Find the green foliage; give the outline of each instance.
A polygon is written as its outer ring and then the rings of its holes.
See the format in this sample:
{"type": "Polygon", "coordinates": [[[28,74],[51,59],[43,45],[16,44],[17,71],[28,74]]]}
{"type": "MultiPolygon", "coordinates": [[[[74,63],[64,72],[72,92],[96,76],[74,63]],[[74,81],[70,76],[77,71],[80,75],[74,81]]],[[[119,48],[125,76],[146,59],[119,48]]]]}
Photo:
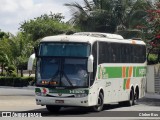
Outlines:
{"type": "Polygon", "coordinates": [[[15,67],[13,65],[10,65],[4,69],[7,71],[7,72],[9,76],[15,71],[15,67]]]}
{"type": "Polygon", "coordinates": [[[5,68],[5,69],[7,73],[7,76],[11,76],[16,77],[15,70],[16,70],[15,67],[16,66],[10,65],[5,68]]]}
{"type": "Polygon", "coordinates": [[[11,65],[15,66],[15,69],[17,69],[21,70],[21,78],[23,75],[23,70],[26,69],[27,69],[27,64],[29,56],[34,52],[34,46],[37,46],[38,42],[39,43],[38,39],[39,39],[46,36],[53,35],[61,34],[69,31],[73,31],[76,30],[72,28],[72,26],[66,23],[62,22],[62,18],[63,19],[65,18],[60,14],[52,14],[52,13],[49,15],[45,14],[32,20],[26,21],[22,24],[21,23],[20,32],[15,36],[14,36],[11,34],[3,32],[0,31],[0,64],[2,68],[2,72],[1,74],[3,74],[3,69],[7,67],[7,76],[16,76],[15,70],[10,70],[8,69],[10,66],[11,65]],[[7,35],[8,35],[8,37],[4,37],[7,35]]]}
{"type": "Polygon", "coordinates": [[[131,39],[138,38],[142,38],[142,32],[139,30],[123,30],[121,31],[117,31],[116,34],[118,34],[122,35],[124,39],[131,39]]]}
{"type": "Polygon", "coordinates": [[[0,76],[6,76],[7,73],[5,72],[1,73],[0,72],[0,76]]]}
{"type": "Polygon", "coordinates": [[[95,4],[94,2],[89,2],[88,0],[84,0],[84,7],[79,4],[75,2],[76,3],[68,3],[64,5],[68,7],[71,9],[72,13],[72,17],[69,22],[74,25],[79,27],[82,31],[86,31],[99,32],[111,32],[115,31],[115,19],[113,19],[112,15],[109,10],[101,9],[100,10],[99,4],[95,4]]]}
{"type": "Polygon", "coordinates": [[[33,77],[0,77],[0,86],[7,86],[22,87],[30,85],[29,84],[29,82],[33,81],[36,79],[33,77]]]}
{"type": "MultiPolygon", "coordinates": [[[[17,68],[23,70],[25,67],[26,69],[28,59],[29,57],[33,52],[33,48],[34,44],[30,36],[26,34],[22,33],[19,33],[15,36],[10,36],[10,38],[5,38],[0,41],[0,65],[1,63],[3,67],[1,68],[7,67],[5,68],[9,68],[10,65],[15,66],[16,70],[17,68]]],[[[12,72],[7,70],[7,75],[11,76],[13,71],[12,72]]],[[[14,77],[15,75],[15,74],[13,75],[14,77]]]]}
{"type": "MultiPolygon", "coordinates": [[[[2,48],[0,48],[1,52],[0,50],[0,63],[4,63],[8,64],[9,63],[9,59],[7,54],[3,51],[2,52],[2,48]]],[[[0,41],[0,43],[1,43],[1,42],[0,41]]]]}
{"type": "Polygon", "coordinates": [[[32,20],[25,21],[25,22],[21,24],[20,31],[24,32],[23,33],[31,35],[31,36],[33,40],[34,41],[35,41],[46,36],[48,36],[60,34],[64,33],[70,30],[74,30],[71,25],[70,25],[66,23],[62,22],[62,19],[64,19],[64,15],[63,17],[60,13],[56,14],[52,14],[52,13],[49,15],[45,14],[40,16],[40,17],[35,18],[32,20]]]}
{"type": "Polygon", "coordinates": [[[9,33],[6,33],[0,30],[0,40],[5,38],[9,38],[9,33]]]}
{"type": "Polygon", "coordinates": [[[15,71],[15,67],[13,65],[9,65],[11,66],[8,66],[8,71],[10,72],[15,71]]]}
{"type": "Polygon", "coordinates": [[[151,64],[157,64],[158,60],[157,62],[158,56],[157,54],[149,54],[148,59],[148,60],[150,63],[151,64]]]}
{"type": "Polygon", "coordinates": [[[89,31],[108,32],[115,32],[118,27],[121,27],[125,29],[135,29],[136,26],[142,23],[144,23],[144,20],[147,14],[146,11],[148,8],[152,7],[152,3],[147,0],[138,0],[134,1],[130,0],[93,0],[93,2],[92,2],[88,0],[84,0],[84,6],[82,6],[79,4],[75,2],[76,3],[68,3],[64,5],[68,6],[71,9],[72,15],[70,22],[77,26],[83,31],[89,31]]]}
{"type": "Polygon", "coordinates": [[[146,35],[147,40],[149,40],[146,42],[150,43],[147,45],[150,46],[150,49],[147,56],[148,56],[148,64],[152,64],[159,63],[160,61],[160,1],[157,0],[155,4],[154,3],[154,7],[147,10],[147,17],[145,27],[146,27],[145,30],[147,34],[146,35]]]}
{"type": "Polygon", "coordinates": [[[9,75],[12,77],[17,77],[17,73],[14,71],[9,75]]]}
{"type": "Polygon", "coordinates": [[[155,8],[152,8],[148,10],[147,11],[148,15],[148,19],[146,20],[147,22],[147,24],[145,24],[147,28],[150,32],[152,34],[152,38],[157,38],[155,37],[160,36],[160,2],[157,2],[154,7],[155,8]]]}

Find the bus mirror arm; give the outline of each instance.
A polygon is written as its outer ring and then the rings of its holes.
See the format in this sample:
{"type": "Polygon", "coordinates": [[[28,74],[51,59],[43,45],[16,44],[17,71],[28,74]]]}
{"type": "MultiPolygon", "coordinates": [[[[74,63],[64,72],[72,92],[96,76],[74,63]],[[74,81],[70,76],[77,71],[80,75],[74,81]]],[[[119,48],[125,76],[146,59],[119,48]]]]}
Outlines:
{"type": "Polygon", "coordinates": [[[33,66],[35,58],[35,54],[33,54],[29,57],[27,69],[30,71],[32,71],[33,70],[33,66]]]}
{"type": "Polygon", "coordinates": [[[39,47],[34,47],[35,57],[38,58],[38,55],[39,47]]]}
{"type": "Polygon", "coordinates": [[[93,55],[90,55],[88,59],[88,61],[87,68],[88,72],[93,72],[93,55]]]}

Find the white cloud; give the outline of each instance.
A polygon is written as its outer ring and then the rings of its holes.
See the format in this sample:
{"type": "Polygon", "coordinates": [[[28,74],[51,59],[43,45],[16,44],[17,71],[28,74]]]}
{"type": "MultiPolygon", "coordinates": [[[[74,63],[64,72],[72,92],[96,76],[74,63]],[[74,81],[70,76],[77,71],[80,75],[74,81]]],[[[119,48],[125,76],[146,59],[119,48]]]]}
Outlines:
{"type": "Polygon", "coordinates": [[[19,30],[17,29],[21,26],[19,24],[25,21],[26,20],[32,19],[46,13],[49,14],[50,12],[55,13],[61,13],[65,16],[66,20],[69,20],[70,16],[70,10],[65,5],[64,7],[64,3],[68,3],[75,2],[75,1],[82,4],[83,0],[0,0],[0,28],[1,30],[6,32],[10,32],[14,34],[19,30]]]}
{"type": "Polygon", "coordinates": [[[0,6],[0,11],[3,12],[13,12],[17,10],[18,9],[18,5],[13,1],[9,0],[2,0],[0,6]]]}

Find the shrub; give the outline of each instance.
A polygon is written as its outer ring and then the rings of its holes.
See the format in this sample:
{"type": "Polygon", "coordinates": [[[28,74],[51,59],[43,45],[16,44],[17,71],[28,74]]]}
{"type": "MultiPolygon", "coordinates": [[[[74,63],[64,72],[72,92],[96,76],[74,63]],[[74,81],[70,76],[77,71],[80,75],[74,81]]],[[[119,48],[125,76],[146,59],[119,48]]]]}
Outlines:
{"type": "Polygon", "coordinates": [[[14,71],[13,71],[10,76],[13,77],[17,77],[17,73],[14,71]]]}
{"type": "Polygon", "coordinates": [[[154,54],[149,54],[148,60],[148,64],[157,64],[158,63],[158,59],[157,61],[158,58],[158,55],[154,54]]]}
{"type": "Polygon", "coordinates": [[[9,66],[8,67],[8,71],[14,71],[15,69],[16,68],[12,65],[11,65],[9,66]]]}
{"type": "Polygon", "coordinates": [[[4,72],[2,73],[4,74],[0,73],[0,76],[6,76],[6,72],[4,72]]]}
{"type": "Polygon", "coordinates": [[[6,65],[5,69],[7,73],[7,76],[15,77],[18,76],[14,73],[16,73],[15,70],[16,70],[15,67],[16,66],[10,65],[7,67],[6,65]]]}
{"type": "Polygon", "coordinates": [[[36,79],[33,77],[0,77],[0,86],[8,86],[21,87],[28,86],[30,82],[30,81],[34,81],[36,79]]]}

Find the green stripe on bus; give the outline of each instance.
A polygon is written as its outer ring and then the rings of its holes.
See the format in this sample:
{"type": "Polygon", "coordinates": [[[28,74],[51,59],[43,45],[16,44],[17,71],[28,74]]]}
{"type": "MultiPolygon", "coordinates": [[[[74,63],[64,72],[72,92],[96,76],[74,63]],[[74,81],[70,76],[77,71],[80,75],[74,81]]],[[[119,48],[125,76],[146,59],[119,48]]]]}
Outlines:
{"type": "MultiPolygon", "coordinates": [[[[122,67],[98,67],[98,79],[102,79],[113,78],[122,78],[122,74],[123,70],[122,72],[122,67]]],[[[136,66],[138,67],[133,67],[133,72],[132,70],[133,77],[141,77],[146,76],[146,67],[144,66],[136,66]]],[[[126,76],[124,77],[128,78],[129,76],[129,67],[126,67],[126,72],[125,70],[126,76]]]]}
{"type": "Polygon", "coordinates": [[[133,73],[133,77],[141,77],[146,76],[146,67],[134,67],[133,73]]]}
{"type": "Polygon", "coordinates": [[[130,76],[128,75],[129,71],[128,73],[129,70],[129,67],[126,67],[126,77],[130,76]]]}
{"type": "Polygon", "coordinates": [[[123,86],[123,90],[127,89],[126,88],[126,85],[127,79],[124,79],[123,86]]]}
{"type": "Polygon", "coordinates": [[[98,67],[98,79],[100,79],[100,73],[101,75],[100,71],[100,67],[98,67]]]}
{"type": "Polygon", "coordinates": [[[106,67],[105,70],[106,68],[106,73],[108,76],[108,78],[122,78],[122,67],[106,67]]]}

